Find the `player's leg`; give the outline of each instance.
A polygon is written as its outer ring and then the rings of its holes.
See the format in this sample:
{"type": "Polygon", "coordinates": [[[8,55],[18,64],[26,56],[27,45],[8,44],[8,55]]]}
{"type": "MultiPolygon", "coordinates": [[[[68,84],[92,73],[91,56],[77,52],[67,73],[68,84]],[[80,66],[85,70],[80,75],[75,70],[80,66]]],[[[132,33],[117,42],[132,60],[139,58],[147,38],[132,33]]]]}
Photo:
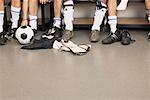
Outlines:
{"type": "MultiPolygon", "coordinates": [[[[54,20],[53,24],[53,28],[51,29],[49,29],[48,33],[45,35],[53,35],[55,37],[60,39],[62,36],[61,22],[61,16],[62,2],[64,0],[54,0],[54,15],[53,22],[54,20]]],[[[42,4],[46,4],[47,1],[48,3],[48,0],[40,0],[38,1],[42,4]]]]}
{"type": "Polygon", "coordinates": [[[109,14],[108,18],[108,22],[110,26],[110,33],[108,37],[107,37],[103,40],[102,41],[103,44],[110,44],[115,42],[120,41],[121,37],[121,35],[119,31],[117,31],[117,10],[116,12],[117,4],[117,0],[108,0],[108,16],[109,14]]]}
{"type": "Polygon", "coordinates": [[[21,1],[19,0],[11,0],[11,21],[12,23],[10,32],[6,35],[7,39],[11,39],[14,35],[18,27],[19,18],[20,18],[21,5],[21,1]]]}
{"type": "Polygon", "coordinates": [[[61,16],[62,2],[64,0],[54,0],[54,20],[53,27],[57,27],[60,28],[61,26],[61,16]]]}
{"type": "Polygon", "coordinates": [[[17,28],[18,26],[18,21],[20,17],[19,14],[20,16],[21,5],[21,1],[19,0],[11,0],[11,4],[12,2],[11,6],[11,10],[12,20],[11,18],[12,22],[12,27],[11,25],[12,29],[14,28],[17,28]]]}
{"type": "Polygon", "coordinates": [[[29,8],[28,10],[29,6],[28,3],[29,5],[29,0],[23,0],[22,10],[23,14],[22,12],[22,17],[21,26],[27,26],[28,24],[28,12],[29,8]]]}
{"type": "Polygon", "coordinates": [[[4,20],[4,0],[0,0],[0,33],[3,32],[3,28],[4,20]]]}
{"type": "Polygon", "coordinates": [[[62,34],[61,23],[61,16],[62,2],[64,0],[54,0],[54,15],[53,22],[54,20],[53,25],[53,29],[50,29],[48,33],[51,34],[53,34],[55,38],[56,38],[60,40],[62,38],[62,34]]]}
{"type": "Polygon", "coordinates": [[[3,27],[4,21],[4,0],[0,0],[0,45],[4,45],[6,42],[5,36],[6,32],[5,34],[3,27]]]}
{"type": "Polygon", "coordinates": [[[74,34],[73,33],[73,19],[74,19],[73,15],[74,11],[74,6],[73,8],[74,5],[73,0],[65,0],[63,4],[64,6],[64,18],[65,26],[65,30],[63,34],[63,40],[66,42],[72,38],[74,34]]]}
{"type": "Polygon", "coordinates": [[[29,24],[36,34],[37,30],[37,20],[38,6],[38,0],[29,0],[29,16],[28,14],[29,18],[29,24]]]}
{"type": "MultiPolygon", "coordinates": [[[[146,10],[146,14],[149,22],[150,24],[150,0],[145,0],[146,10]]],[[[150,31],[148,34],[149,37],[148,37],[150,41],[150,31]]]]}
{"type": "Polygon", "coordinates": [[[91,42],[98,42],[100,37],[100,26],[102,23],[104,18],[107,11],[107,9],[106,0],[101,1],[97,0],[96,3],[96,9],[94,17],[94,22],[91,30],[90,39],[91,42]]]}
{"type": "Polygon", "coordinates": [[[146,13],[148,18],[149,23],[150,21],[150,0],[145,0],[146,9],[146,13]]]}
{"type": "Polygon", "coordinates": [[[117,13],[116,9],[117,5],[117,0],[108,0],[108,14],[109,14],[108,18],[108,22],[110,26],[110,31],[111,31],[108,37],[103,40],[102,41],[103,44],[112,44],[112,43],[120,41],[121,43],[121,44],[125,45],[129,45],[133,40],[132,41],[130,33],[126,30],[123,30],[120,34],[120,32],[117,28],[117,13]]]}

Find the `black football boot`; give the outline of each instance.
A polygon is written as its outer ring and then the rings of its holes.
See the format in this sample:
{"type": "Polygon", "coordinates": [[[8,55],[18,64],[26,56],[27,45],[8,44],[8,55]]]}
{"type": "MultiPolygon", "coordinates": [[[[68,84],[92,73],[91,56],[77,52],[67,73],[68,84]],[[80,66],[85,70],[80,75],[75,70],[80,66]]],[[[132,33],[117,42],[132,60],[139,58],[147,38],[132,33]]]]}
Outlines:
{"type": "Polygon", "coordinates": [[[9,40],[12,40],[10,39],[15,38],[15,33],[17,29],[18,28],[12,28],[14,29],[10,29],[10,31],[6,34],[6,38],[9,40]]]}
{"type": "Polygon", "coordinates": [[[48,32],[43,34],[42,37],[42,38],[44,37],[48,37],[51,36],[49,37],[53,36],[56,40],[61,41],[63,34],[62,29],[57,27],[55,27],[51,29],[50,28],[48,32]]]}
{"type": "Polygon", "coordinates": [[[0,45],[5,45],[7,42],[7,38],[4,36],[6,36],[6,32],[1,32],[0,35],[0,45]]]}
{"type": "Polygon", "coordinates": [[[123,30],[125,31],[121,32],[122,37],[121,42],[122,45],[128,45],[136,41],[132,39],[131,40],[131,35],[130,34],[127,30],[123,30]]]}
{"type": "Polygon", "coordinates": [[[107,36],[109,37],[106,37],[106,38],[102,40],[102,44],[112,44],[112,43],[121,41],[121,35],[119,30],[118,29],[115,33],[111,33],[107,36]]]}

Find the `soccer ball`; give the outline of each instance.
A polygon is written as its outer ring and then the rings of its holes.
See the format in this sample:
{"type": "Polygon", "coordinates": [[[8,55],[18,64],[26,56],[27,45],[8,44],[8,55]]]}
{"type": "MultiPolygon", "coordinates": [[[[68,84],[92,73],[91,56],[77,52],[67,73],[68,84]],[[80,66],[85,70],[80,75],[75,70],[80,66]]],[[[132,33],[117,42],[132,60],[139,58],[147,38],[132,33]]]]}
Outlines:
{"type": "Polygon", "coordinates": [[[25,44],[29,44],[33,38],[34,37],[34,33],[32,29],[28,26],[20,26],[16,31],[15,36],[19,43],[24,45],[25,44]]]}

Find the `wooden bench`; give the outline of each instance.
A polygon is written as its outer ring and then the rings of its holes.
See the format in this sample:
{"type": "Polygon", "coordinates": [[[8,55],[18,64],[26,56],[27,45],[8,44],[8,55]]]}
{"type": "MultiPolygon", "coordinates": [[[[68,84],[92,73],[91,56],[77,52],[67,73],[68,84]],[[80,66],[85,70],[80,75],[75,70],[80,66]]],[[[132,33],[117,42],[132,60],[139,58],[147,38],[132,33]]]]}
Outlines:
{"type": "MultiPolygon", "coordinates": [[[[139,9],[141,8],[144,9],[144,1],[143,0],[137,1],[135,0],[135,1],[129,1],[129,4],[127,9],[128,11],[118,11],[118,15],[119,17],[118,17],[118,24],[119,26],[129,26],[129,27],[143,27],[143,28],[150,25],[149,24],[146,18],[146,14],[145,14],[145,11],[144,11],[142,13],[141,12],[135,12],[135,15],[130,13],[132,13],[134,12],[134,10],[133,11],[130,11],[130,9],[132,9],[134,4],[135,5],[135,9],[138,8],[138,5],[140,7],[139,9]],[[129,10],[129,14],[131,14],[128,18],[127,14],[129,10]],[[127,16],[127,17],[123,17],[123,15],[127,16]],[[136,13],[141,13],[141,14],[136,14],[136,13]],[[143,7],[140,7],[141,6],[143,5],[143,7]],[[138,15],[137,18],[136,15],[138,15]],[[142,16],[141,14],[143,14],[142,16]],[[124,13],[126,13],[124,14],[124,13]],[[134,17],[135,16],[135,17],[134,17]]],[[[83,17],[75,18],[75,20],[74,20],[74,25],[92,25],[93,22],[93,17],[89,18],[89,17],[82,16],[83,17]]],[[[85,1],[84,2],[82,1],[82,2],[76,5],[79,5],[80,6],[80,4],[82,5],[82,8],[84,5],[87,5],[85,3],[88,3],[85,1]]],[[[84,10],[85,10],[85,7],[84,10]]],[[[92,11],[90,10],[90,11],[92,11]]],[[[75,15],[76,16],[76,15],[75,15]]],[[[93,16],[93,15],[92,15],[93,16]]]]}
{"type": "MultiPolygon", "coordinates": [[[[146,18],[147,17],[139,16],[141,17],[137,16],[138,17],[134,16],[136,17],[130,16],[132,17],[118,17],[118,24],[120,27],[135,28],[133,27],[137,28],[135,27],[142,28],[149,27],[149,24],[146,18]]],[[[83,16],[85,17],[75,17],[74,24],[74,26],[87,26],[92,25],[93,21],[93,17],[89,17],[83,16]]],[[[134,6],[140,5],[144,7],[144,0],[133,0],[129,1],[129,9],[134,8],[132,7],[130,6],[136,5],[134,6]]],[[[75,13],[76,11],[76,6],[79,5],[79,6],[82,5],[87,4],[85,3],[91,4],[91,2],[94,6],[94,2],[91,0],[76,0],[75,3],[75,13]]],[[[51,11],[50,18],[51,21],[49,22],[52,22],[53,16],[54,15],[53,12],[54,14],[53,9],[53,4],[52,2],[50,6],[51,11]]],[[[44,19],[45,19],[44,9],[44,5],[42,5],[42,18],[43,22],[42,23],[43,25],[46,24],[44,19]]],[[[121,14],[125,13],[127,14],[128,12],[126,11],[122,12],[124,11],[120,11],[119,10],[118,15],[123,15],[121,14]]],[[[129,11],[131,10],[128,10],[128,7],[127,10],[129,11]]],[[[145,12],[142,13],[145,14],[145,12]]],[[[131,11],[130,13],[132,13],[131,11]]]]}

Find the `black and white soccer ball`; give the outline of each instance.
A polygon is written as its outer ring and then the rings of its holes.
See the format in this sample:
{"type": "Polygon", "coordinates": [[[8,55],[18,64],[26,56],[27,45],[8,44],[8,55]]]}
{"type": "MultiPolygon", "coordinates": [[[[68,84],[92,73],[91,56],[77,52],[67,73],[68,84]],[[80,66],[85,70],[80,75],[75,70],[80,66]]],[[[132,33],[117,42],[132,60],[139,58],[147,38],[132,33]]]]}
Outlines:
{"type": "Polygon", "coordinates": [[[20,26],[16,31],[15,36],[19,43],[23,45],[28,44],[31,42],[34,36],[34,33],[32,29],[28,26],[20,26]]]}

